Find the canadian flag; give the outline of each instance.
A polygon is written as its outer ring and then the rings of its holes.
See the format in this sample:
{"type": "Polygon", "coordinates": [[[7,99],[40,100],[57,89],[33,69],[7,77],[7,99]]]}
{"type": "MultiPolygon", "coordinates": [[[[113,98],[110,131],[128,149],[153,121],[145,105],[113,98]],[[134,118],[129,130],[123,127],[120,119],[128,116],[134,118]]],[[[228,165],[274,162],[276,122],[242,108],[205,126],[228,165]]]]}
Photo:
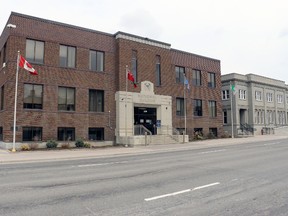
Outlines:
{"type": "Polygon", "coordinates": [[[134,78],[133,74],[128,70],[127,73],[127,79],[133,82],[134,88],[138,87],[137,86],[137,85],[134,78]]]}
{"type": "Polygon", "coordinates": [[[30,72],[30,74],[34,75],[38,75],[38,72],[29,64],[25,58],[20,55],[19,61],[19,65],[20,67],[25,69],[26,70],[30,72]]]}

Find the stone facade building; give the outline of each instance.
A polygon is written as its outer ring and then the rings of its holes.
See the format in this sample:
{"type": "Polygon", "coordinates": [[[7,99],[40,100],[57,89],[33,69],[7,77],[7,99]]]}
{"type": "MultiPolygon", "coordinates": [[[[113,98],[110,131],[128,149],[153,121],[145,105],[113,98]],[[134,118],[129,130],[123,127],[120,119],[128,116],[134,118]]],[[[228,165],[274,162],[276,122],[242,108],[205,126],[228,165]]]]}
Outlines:
{"type": "Polygon", "coordinates": [[[15,85],[17,62],[17,50],[38,72],[38,76],[33,76],[23,69],[19,69],[18,95],[17,106],[16,140],[17,144],[35,139],[45,142],[49,139],[55,139],[59,141],[73,140],[81,138],[99,143],[123,143],[127,135],[132,142],[137,143],[133,138],[135,134],[135,125],[141,125],[148,129],[154,135],[173,134],[174,129],[184,130],[189,137],[193,137],[194,131],[200,131],[205,134],[212,132],[218,137],[222,132],[222,113],[220,60],[213,59],[171,48],[170,44],[122,32],[111,34],[52,21],[12,12],[1,35],[0,42],[0,96],[0,136],[2,144],[10,145],[12,141],[15,85]],[[126,68],[132,72],[138,85],[135,89],[132,83],[126,79],[126,68]],[[185,90],[185,100],[184,96],[184,80],[186,75],[190,88],[185,90]]]}
{"type": "Polygon", "coordinates": [[[288,107],[288,87],[284,81],[274,79],[253,74],[242,75],[235,73],[222,75],[222,91],[223,113],[223,118],[224,130],[232,134],[232,127],[234,135],[251,134],[257,135],[270,133],[274,133],[274,129],[280,127],[287,125],[288,107]],[[235,86],[235,91],[233,94],[230,86],[235,86]],[[231,113],[231,103],[232,105],[232,116],[231,113]],[[233,122],[231,120],[233,115],[233,122]]]}

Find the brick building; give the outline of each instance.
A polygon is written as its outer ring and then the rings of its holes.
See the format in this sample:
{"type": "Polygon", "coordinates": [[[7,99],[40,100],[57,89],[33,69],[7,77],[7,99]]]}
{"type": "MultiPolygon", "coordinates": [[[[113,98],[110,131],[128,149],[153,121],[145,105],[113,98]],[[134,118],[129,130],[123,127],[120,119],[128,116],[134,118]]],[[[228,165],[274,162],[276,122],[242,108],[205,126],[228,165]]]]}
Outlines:
{"type": "Polygon", "coordinates": [[[18,145],[22,142],[29,142],[36,138],[44,142],[49,139],[55,139],[59,141],[81,138],[102,142],[113,143],[124,143],[123,136],[133,138],[135,134],[134,125],[142,125],[149,129],[153,135],[173,134],[174,128],[180,131],[186,130],[187,135],[191,138],[196,130],[206,134],[210,131],[219,136],[222,132],[221,75],[219,60],[213,59],[178,50],[172,49],[170,44],[121,32],[110,34],[43,19],[12,12],[1,35],[0,42],[0,96],[0,136],[2,144],[10,145],[13,137],[13,123],[14,101],[17,58],[17,50],[38,71],[39,75],[33,76],[23,69],[19,69],[17,106],[16,141],[18,145]],[[133,88],[133,84],[129,81],[126,89],[126,65],[133,74],[138,84],[137,88],[133,88]],[[186,89],[184,98],[184,72],[189,83],[190,89],[186,89]],[[186,103],[187,108],[185,113],[184,107],[186,103]]]}

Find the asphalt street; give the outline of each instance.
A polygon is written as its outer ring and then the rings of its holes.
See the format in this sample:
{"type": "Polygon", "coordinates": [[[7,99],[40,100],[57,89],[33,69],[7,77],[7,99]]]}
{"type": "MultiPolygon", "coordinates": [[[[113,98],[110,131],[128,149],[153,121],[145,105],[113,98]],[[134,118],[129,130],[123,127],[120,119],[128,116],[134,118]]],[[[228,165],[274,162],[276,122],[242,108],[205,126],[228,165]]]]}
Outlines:
{"type": "Polygon", "coordinates": [[[81,158],[77,159],[28,163],[0,164],[0,215],[7,216],[25,215],[29,216],[48,215],[139,215],[217,215],[221,216],[230,215],[287,215],[288,209],[288,172],[288,139],[280,139],[257,142],[251,142],[239,145],[226,145],[195,149],[189,148],[143,154],[124,155],[111,157],[103,157],[85,159],[81,158]]]}

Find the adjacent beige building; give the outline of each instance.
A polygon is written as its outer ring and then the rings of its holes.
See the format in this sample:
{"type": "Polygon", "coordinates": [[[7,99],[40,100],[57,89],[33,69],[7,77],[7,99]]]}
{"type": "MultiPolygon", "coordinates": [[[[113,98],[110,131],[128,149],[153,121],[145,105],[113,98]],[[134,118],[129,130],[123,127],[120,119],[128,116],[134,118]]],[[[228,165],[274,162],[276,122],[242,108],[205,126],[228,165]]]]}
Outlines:
{"type": "Polygon", "coordinates": [[[242,75],[235,73],[221,75],[222,85],[223,118],[223,129],[234,136],[248,134],[256,135],[261,134],[274,133],[275,128],[278,128],[287,125],[288,92],[288,87],[284,81],[274,79],[253,74],[242,75]],[[233,93],[230,86],[235,86],[235,90],[233,93]],[[232,114],[231,111],[231,104],[232,106],[232,114]]]}

